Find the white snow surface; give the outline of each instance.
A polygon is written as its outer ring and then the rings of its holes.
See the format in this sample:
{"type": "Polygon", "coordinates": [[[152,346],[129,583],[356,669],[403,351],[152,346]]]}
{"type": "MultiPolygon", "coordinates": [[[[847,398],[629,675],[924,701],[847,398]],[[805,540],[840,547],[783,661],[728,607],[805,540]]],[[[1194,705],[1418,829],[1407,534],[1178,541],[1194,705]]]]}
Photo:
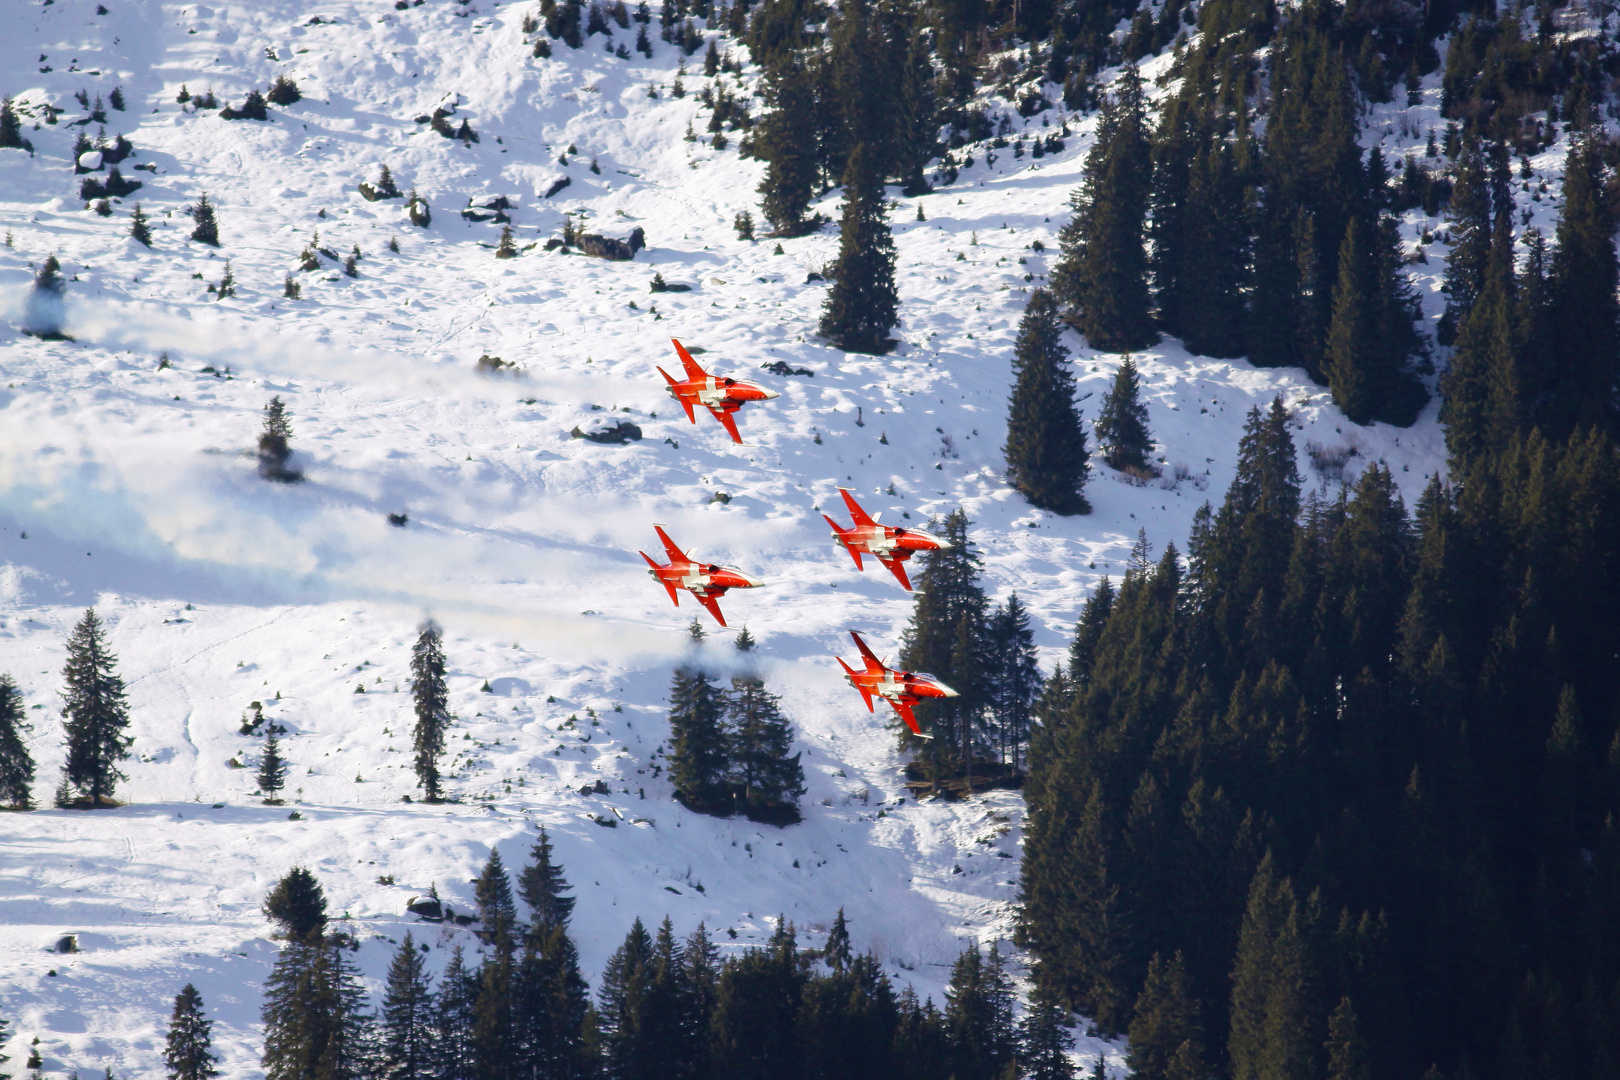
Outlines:
{"type": "MultiPolygon", "coordinates": [[[[1444,457],[1434,402],[1411,430],[1352,426],[1302,373],[1190,355],[1172,339],[1136,355],[1167,479],[1137,487],[1098,463],[1086,517],[1032,511],[1001,479],[1012,340],[1030,286],[1049,270],[1095,120],[1072,115],[1064,152],[1037,160],[1002,150],[920,200],[893,195],[903,321],[892,356],[844,355],[814,335],[825,286],[805,279],[836,253],[836,229],[784,242],[738,240],[731,219],[754,204],[762,165],[708,145],[700,53],[674,98],[678,50],[655,40],[654,59],[616,60],[597,39],[532,60],[519,23],[537,4],[213,2],[59,0],[12,11],[0,63],[38,153],[0,152],[0,551],[0,664],[26,692],[40,804],[48,807],[63,758],[58,710],[65,637],[86,606],[97,606],[129,688],[134,746],[118,811],[13,813],[0,818],[0,1015],[13,1020],[12,1066],[37,1036],[48,1073],[157,1075],[169,1003],[187,980],[202,990],[228,1077],[258,1077],[260,989],[277,950],[258,904],[291,865],[309,865],[363,944],[358,960],[374,986],[407,929],[442,957],[468,930],[416,924],[403,907],[432,886],[461,911],[492,846],[515,873],[544,824],[579,899],[572,927],[592,981],[635,917],[688,932],[702,919],[727,951],[759,943],[783,915],[815,946],[839,906],[896,979],[938,999],[962,945],[1010,936],[1023,801],[1008,791],[953,804],[905,800],[889,716],[868,714],[832,661],[859,628],[882,653],[896,651],[911,600],[879,566],[857,574],[817,512],[844,516],[835,488],[847,485],[888,520],[914,523],[965,506],[994,597],[1017,591],[1032,612],[1047,667],[1058,659],[1086,591],[1105,574],[1121,575],[1137,532],[1183,547],[1192,512],[1229,484],[1245,413],[1281,394],[1294,416],[1302,473],[1316,483],[1306,443],[1389,463],[1410,502],[1444,457]],[[767,579],[722,601],[733,629],[745,624],[798,732],[807,778],[803,823],[783,830],[688,813],[652,768],[668,734],[664,694],[696,605],[673,610],[635,552],[653,549],[655,520],[692,552],[767,579]],[[424,616],[444,625],[454,712],[448,805],[411,804],[409,650],[424,616]],[[121,172],[145,185],[104,218],[81,206],[72,157],[77,89],[104,98],[120,85],[128,105],[107,123],[137,147],[121,172]],[[739,414],[747,445],[735,447],[708,416],[691,427],[661,388],[672,336],[708,351],[699,360],[782,391],[739,414]],[[259,742],[236,733],[250,700],[290,730],[288,806],[266,807],[253,796],[259,742]],[[66,343],[19,333],[31,267],[55,251],[68,277],[66,343]],[[306,95],[262,124],[181,109],[179,86],[234,102],[283,73],[306,95]],[[261,481],[250,452],[269,396],[288,403],[302,484],[261,481]],[[645,227],[649,248],[627,264],[543,251],[568,212],[609,236],[645,227]],[[383,165],[432,204],[432,227],[413,228],[400,200],[367,203],[356,190],[383,165]],[[520,258],[493,258],[499,226],[459,218],[470,197],[508,194],[520,258]],[[297,270],[313,230],[340,257],[359,246],[358,276],[297,270]],[[413,119],[448,101],[481,135],[474,146],[442,138],[413,119]],[[222,248],[191,243],[185,209],[204,191],[218,207],[222,248]],[[631,419],[647,437],[622,448],[568,438],[571,427],[631,419]],[[126,237],[135,200],[153,220],[152,250],[126,237]],[[483,353],[522,365],[516,379],[474,374],[483,353]],[[813,370],[810,378],[761,373],[774,359],[813,370]],[[654,271],[691,292],[649,294],[654,271]],[[237,296],[212,296],[229,258],[237,296]],[[48,951],[65,933],[79,933],[80,954],[48,951]],[[303,281],[301,300],[281,297],[286,274],[303,281]]],[[[1367,135],[1397,153],[1438,125],[1434,78],[1421,106],[1379,111],[1367,135]]],[[[1093,417],[1120,361],[1069,335],[1083,409],[1093,417]]],[[[1439,258],[1413,267],[1431,319],[1439,313],[1439,258]]],[[[733,656],[725,632],[704,646],[714,664],[733,656]]],[[[1082,1038],[1081,1060],[1120,1048],[1082,1038]]]]}

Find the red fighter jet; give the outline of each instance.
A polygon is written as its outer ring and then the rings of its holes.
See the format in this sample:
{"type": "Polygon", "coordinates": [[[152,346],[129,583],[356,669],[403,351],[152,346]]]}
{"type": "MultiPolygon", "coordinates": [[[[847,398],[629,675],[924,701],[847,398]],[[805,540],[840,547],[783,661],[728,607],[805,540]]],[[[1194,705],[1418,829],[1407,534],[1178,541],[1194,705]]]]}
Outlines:
{"type": "Polygon", "coordinates": [[[666,379],[668,392],[680,403],[691,422],[696,423],[694,405],[705,406],[724,427],[736,443],[743,443],[733,415],[747,402],[776,399],[780,393],[754,384],[727,377],[719,377],[706,373],[678,340],[671,339],[685,369],[686,379],[678,382],[659,366],[658,371],[666,379]]]}
{"type": "Polygon", "coordinates": [[[705,564],[692,560],[677,547],[661,526],[655,525],[655,529],[671,562],[662,566],[643,552],[639,552],[651,568],[649,573],[663,584],[675,605],[679,606],[677,587],[686,589],[708,610],[723,628],[727,625],[717,602],[729,589],[758,587],[764,583],[737,570],[713,564],[705,564]]]}
{"type": "Polygon", "coordinates": [[[870,554],[890,570],[908,592],[912,588],[902,564],[916,552],[941,550],[950,547],[949,543],[924,532],[916,530],[882,525],[862,509],[847,489],[839,488],[853,519],[852,527],[844,530],[830,516],[822,515],[834,531],[832,535],[849,551],[858,570],[863,569],[862,552],[870,554]]]}
{"type": "Polygon", "coordinates": [[[934,738],[921,732],[911,708],[923,698],[946,698],[959,696],[958,692],[945,685],[935,677],[926,673],[898,672],[889,668],[873,654],[857,632],[851,631],[851,635],[865,662],[865,671],[857,672],[841,659],[837,658],[845,673],[846,680],[860,692],[870,711],[874,711],[874,695],[882,697],[893,707],[915,736],[926,739],[934,738]]]}

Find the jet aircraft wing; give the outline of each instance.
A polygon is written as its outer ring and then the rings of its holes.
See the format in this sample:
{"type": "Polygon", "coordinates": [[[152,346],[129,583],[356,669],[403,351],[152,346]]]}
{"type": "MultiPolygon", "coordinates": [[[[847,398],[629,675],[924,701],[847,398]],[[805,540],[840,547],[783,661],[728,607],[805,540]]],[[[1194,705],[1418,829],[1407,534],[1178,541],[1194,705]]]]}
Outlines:
{"type": "Polygon", "coordinates": [[[859,505],[847,489],[840,488],[839,491],[852,515],[854,526],[873,526],[877,524],[859,505]]]}
{"type": "Polygon", "coordinates": [[[733,415],[735,411],[712,406],[708,406],[709,410],[728,432],[735,443],[742,444],[742,440],[733,415]]]}
{"type": "Polygon", "coordinates": [[[907,591],[911,591],[912,587],[901,560],[893,558],[888,558],[881,556],[874,556],[893,574],[907,591]]]}
{"type": "Polygon", "coordinates": [[[667,556],[673,561],[690,561],[686,555],[675,544],[660,525],[654,525],[654,528],[665,548],[667,556]]]}
{"type": "Polygon", "coordinates": [[[717,597],[694,593],[696,598],[713,616],[721,627],[726,627],[727,625],[719,607],[717,597]]]}
{"type": "Polygon", "coordinates": [[[684,346],[676,339],[672,338],[672,342],[681,360],[688,379],[695,380],[701,380],[708,377],[706,372],[702,369],[684,346]]]}

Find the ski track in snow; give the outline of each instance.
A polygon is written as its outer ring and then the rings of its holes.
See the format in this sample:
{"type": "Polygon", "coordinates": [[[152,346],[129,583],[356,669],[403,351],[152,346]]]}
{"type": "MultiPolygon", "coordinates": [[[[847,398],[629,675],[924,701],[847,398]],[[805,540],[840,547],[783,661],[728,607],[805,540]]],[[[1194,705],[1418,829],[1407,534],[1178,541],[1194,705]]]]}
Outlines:
{"type": "MultiPolygon", "coordinates": [[[[102,18],[83,0],[67,0],[17,16],[0,61],[24,107],[123,87],[129,111],[108,116],[138,150],[122,171],[145,185],[104,220],[81,207],[69,157],[79,112],[27,133],[39,153],[0,152],[0,315],[0,664],[24,690],[44,804],[62,766],[58,708],[64,637],[87,604],[101,610],[130,693],[134,747],[120,811],[6,815],[0,850],[0,1014],[15,1020],[12,1060],[38,1035],[47,1072],[155,1074],[172,995],[194,981],[210,1008],[226,1077],[258,1077],[260,988],[276,953],[258,903],[290,865],[308,864],[364,944],[358,960],[374,987],[407,929],[443,956],[470,931],[413,923],[403,905],[433,885],[461,911],[492,844],[515,873],[543,824],[579,897],[573,928],[592,981],[635,917],[709,927],[726,950],[761,942],[784,914],[813,946],[842,905],[860,946],[878,949],[896,979],[938,999],[964,941],[1007,940],[1012,926],[1022,799],[1006,791],[952,805],[906,801],[888,716],[867,714],[832,662],[853,627],[893,654],[911,602],[879,566],[856,574],[819,519],[843,484],[892,522],[967,508],[993,597],[1017,591],[1030,609],[1047,668],[1060,657],[1084,594],[1104,573],[1119,578],[1138,530],[1183,548],[1192,513],[1229,484],[1245,413],[1280,393],[1293,413],[1302,474],[1314,484],[1307,442],[1390,463],[1410,505],[1444,455],[1435,402],[1411,430],[1353,427],[1300,371],[1192,356],[1171,339],[1135,355],[1166,472],[1184,481],[1135,487],[1098,463],[1087,491],[1095,513],[1065,520],[1027,507],[1000,479],[1012,338],[1031,284],[1048,271],[1096,119],[1073,116],[1065,151],[1036,160],[1001,151],[920,200],[894,197],[904,344],[889,358],[843,355],[813,337],[824,288],[805,279],[836,253],[835,230],[781,243],[738,241],[731,218],[755,205],[761,164],[680,136],[706,127],[697,73],[672,97],[677,50],[618,61],[599,42],[532,61],[518,25],[535,4],[429,4],[402,12],[340,0],[311,9],[287,0],[183,5],[121,0],[102,18]],[[638,558],[656,520],[693,553],[762,575],[770,586],[722,602],[732,626],[747,625],[798,733],[807,777],[803,824],[783,830],[687,813],[652,767],[668,733],[663,695],[695,604],[672,610],[638,558]],[[445,766],[456,805],[410,804],[408,656],[425,615],[444,623],[455,724],[445,766]],[[734,447],[708,416],[692,428],[661,389],[671,335],[708,350],[703,362],[783,391],[739,414],[747,445],[734,447]],[[37,341],[16,330],[31,265],[54,250],[65,266],[71,343],[37,341]],[[258,742],[235,733],[250,700],[288,729],[289,807],[252,799],[258,742]],[[262,124],[180,111],[179,85],[234,103],[282,73],[306,95],[262,124]],[[259,481],[249,452],[270,395],[288,403],[301,485],[259,481]],[[542,252],[568,212],[609,236],[645,227],[650,248],[626,264],[542,252]],[[355,189],[384,163],[432,204],[432,228],[411,227],[401,200],[366,203],[355,189]],[[456,211],[479,194],[511,195],[519,259],[494,260],[498,226],[463,221],[456,211]],[[360,246],[359,276],[297,272],[297,255],[314,229],[340,256],[360,246]],[[618,418],[641,425],[646,439],[623,448],[569,439],[570,428],[618,418]],[[446,99],[482,136],[469,148],[413,122],[446,99]],[[222,249],[192,244],[184,208],[206,191],[219,209],[222,249]],[[485,352],[523,365],[521,378],[478,378],[472,363],[485,352]],[[154,251],[125,236],[137,198],[153,220],[154,251]],[[239,293],[217,303],[207,291],[229,258],[239,293]],[[759,373],[773,359],[814,370],[811,379],[759,373]],[[649,294],[654,271],[692,292],[649,294]],[[47,951],[68,932],[80,934],[81,954],[47,951]],[[286,273],[303,281],[302,300],[281,298],[286,273]]],[[[1436,76],[1419,107],[1376,107],[1365,138],[1399,154],[1439,124],[1436,76]]],[[[1084,412],[1094,417],[1119,361],[1069,335],[1084,412]]],[[[1414,271],[1430,319],[1441,310],[1439,243],[1414,271]]],[[[1563,148],[1532,163],[1556,185],[1563,148]]],[[[1437,223],[1412,213],[1402,229],[1409,242],[1437,223]]],[[[1080,1061],[1121,1047],[1082,1037],[1080,1061]]],[[[1550,236],[1553,203],[1527,205],[1550,236]]],[[[730,635],[715,633],[706,649],[724,663],[730,635]]]]}

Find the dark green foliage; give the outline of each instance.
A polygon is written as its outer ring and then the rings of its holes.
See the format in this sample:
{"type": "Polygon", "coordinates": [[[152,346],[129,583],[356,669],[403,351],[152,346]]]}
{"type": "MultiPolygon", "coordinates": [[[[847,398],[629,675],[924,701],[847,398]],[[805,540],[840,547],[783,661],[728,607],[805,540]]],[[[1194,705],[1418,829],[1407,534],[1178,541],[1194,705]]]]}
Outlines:
{"type": "Polygon", "coordinates": [[[1127,66],[1103,109],[1096,141],[1086,160],[1084,182],[1070,200],[1075,215],[1059,232],[1061,256],[1051,278],[1054,295],[1093,348],[1118,351],[1142,348],[1158,339],[1149,314],[1149,274],[1145,233],[1152,168],[1144,90],[1135,66],[1127,66]]]}
{"type": "Polygon", "coordinates": [[[147,218],[142,209],[141,205],[137,203],[132,211],[129,235],[138,242],[150,248],[152,244],[152,238],[147,218]]]}
{"type": "Polygon", "coordinates": [[[34,279],[34,286],[38,290],[60,296],[65,290],[66,283],[60,272],[60,263],[53,252],[47,256],[36,273],[34,279]]]}
{"type": "Polygon", "coordinates": [[[1202,1080],[1209,1075],[1204,1049],[1200,1008],[1193,998],[1184,959],[1179,952],[1168,962],[1156,954],[1150,960],[1128,1032],[1130,1048],[1127,1063],[1132,1076],[1147,1080],[1202,1080]]]}
{"type": "Polygon", "coordinates": [[[286,416],[285,407],[278,395],[267,403],[257,449],[258,469],[260,476],[269,479],[282,481],[296,479],[298,474],[287,469],[287,463],[291,453],[289,443],[293,437],[290,422],[286,416]]]}
{"type": "Polygon", "coordinates": [[[30,787],[35,773],[34,763],[23,740],[26,733],[31,730],[26,718],[21,694],[11,676],[0,674],[0,806],[16,809],[31,809],[32,803],[30,787]]]}
{"type": "Polygon", "coordinates": [[[726,964],[717,982],[710,1031],[710,1051],[716,1074],[739,1080],[772,1080],[797,1071],[798,1051],[791,1034],[806,980],[800,970],[795,932],[791,924],[781,919],[767,946],[745,951],[739,958],[726,964]]]}
{"type": "Polygon", "coordinates": [[[442,644],[442,630],[431,620],[422,625],[411,658],[412,690],[416,718],[413,730],[414,769],[428,801],[441,799],[440,777],[437,762],[444,750],[445,737],[451,718],[448,709],[448,690],[445,677],[446,665],[442,644]]]}
{"type": "Polygon", "coordinates": [[[733,677],[726,704],[728,744],[727,750],[733,784],[740,788],[743,812],[752,818],[784,823],[798,820],[797,799],[804,791],[800,754],[790,754],[794,735],[790,723],[780,711],[779,698],[766,690],[762,677],[745,673],[733,677]]]}
{"type": "Polygon", "coordinates": [[[678,798],[690,808],[725,813],[731,810],[726,784],[727,772],[724,695],[711,676],[695,666],[684,664],[675,670],[670,689],[670,717],[671,739],[670,774],[678,798]]]}
{"type": "Polygon", "coordinates": [[[986,685],[986,720],[989,738],[996,744],[998,758],[1015,766],[1021,763],[1023,749],[1028,740],[1031,716],[1043,683],[1037,664],[1034,636],[1027,611],[1015,591],[991,612],[985,624],[982,666],[986,685]]]}
{"type": "Polygon", "coordinates": [[[63,771],[65,789],[71,790],[71,805],[99,806],[112,798],[117,782],[125,778],[116,765],[128,757],[131,738],[124,734],[129,722],[124,683],[115,671],[116,658],[107,651],[102,624],[93,608],[87,610],[67,641],[68,660],[64,668],[64,724],[67,758],[63,771]]]}
{"type": "Polygon", "coordinates": [[[612,1080],[652,1080],[662,1074],[662,1053],[646,1029],[659,1020],[652,1015],[651,986],[654,960],[652,939],[638,917],[621,945],[610,957],[603,971],[598,992],[597,1012],[605,1075],[612,1080]]]}
{"type": "Polygon", "coordinates": [[[1069,1017],[1067,1009],[1048,996],[1038,994],[1032,1002],[1020,1028],[1019,1061],[1028,1080],[1073,1080],[1074,1070],[1067,1055],[1075,1040],[1068,1029],[1069,1017]]]}
{"type": "Polygon", "coordinates": [[[562,895],[572,889],[564,878],[560,867],[553,862],[551,841],[543,827],[531,851],[531,860],[518,877],[519,894],[533,913],[531,936],[542,938],[554,928],[566,929],[577,898],[562,895]]]}
{"type": "Polygon", "coordinates": [[[1068,352],[1061,342],[1063,328],[1055,299],[1044,289],[1033,290],[1021,322],[1014,352],[1014,385],[1009,404],[1007,443],[1003,446],[1009,480],[1032,504],[1062,514],[1088,513],[1091,508],[1082,493],[1089,469],[1085,435],[1074,399],[1074,381],[1068,365],[1068,352]]]}
{"type": "Polygon", "coordinates": [[[318,944],[323,938],[327,921],[324,891],[314,875],[307,868],[295,867],[282,877],[266,896],[263,905],[263,913],[279,926],[282,932],[294,943],[318,944]]]}
{"type": "Polygon", "coordinates": [[[1328,1019],[1327,1060],[1327,1080],[1369,1080],[1372,1075],[1369,1049],[1359,1033],[1355,1010],[1349,998],[1344,996],[1328,1019]]]}
{"type": "Polygon", "coordinates": [[[265,739],[259,768],[256,775],[256,780],[259,791],[264,795],[267,801],[276,800],[280,791],[284,786],[289,763],[281,756],[276,724],[272,722],[266,726],[265,739]]]}
{"type": "Polygon", "coordinates": [[[960,1080],[995,1080],[1015,1057],[1017,1048],[1012,1012],[1014,997],[1012,983],[1004,968],[998,945],[992,944],[987,956],[974,944],[964,951],[953,965],[950,983],[946,991],[945,1025],[951,1045],[952,1074],[960,1080]]]}
{"type": "Polygon", "coordinates": [[[516,922],[516,910],[511,891],[511,885],[498,849],[492,847],[485,865],[473,887],[481,924],[499,949],[510,949],[516,922]]]}
{"type": "MultiPolygon", "coordinates": [[[[968,537],[969,520],[960,508],[937,524],[938,533],[950,546],[942,550],[922,553],[914,579],[916,595],[912,616],[903,638],[898,664],[906,670],[931,672],[960,693],[958,698],[929,700],[915,707],[920,726],[935,737],[927,744],[929,768],[937,780],[967,767],[981,731],[984,694],[976,663],[976,647],[981,638],[987,603],[979,579],[983,567],[977,546],[968,537]]],[[[892,724],[904,748],[918,743],[897,719],[892,724]]]]}
{"type": "Polygon", "coordinates": [[[295,81],[285,75],[277,75],[269,89],[264,96],[270,103],[284,107],[295,103],[301,99],[301,92],[295,81]]]}
{"type": "Polygon", "coordinates": [[[473,1010],[477,987],[476,976],[467,968],[462,946],[458,943],[452,948],[451,957],[439,981],[434,1042],[437,1075],[444,1080],[474,1080],[475,1059],[473,1040],[474,1017],[473,1010]]]}
{"type": "Polygon", "coordinates": [[[164,1058],[168,1080],[209,1080],[221,1071],[217,1068],[218,1056],[211,1048],[211,1021],[206,1018],[200,994],[192,984],[187,983],[176,997],[167,1032],[164,1058]]]}
{"type": "Polygon", "coordinates": [[[1148,429],[1148,411],[1140,396],[1140,379],[1133,359],[1127,356],[1123,361],[1100,411],[1094,429],[1106,462],[1115,469],[1149,470],[1148,457],[1153,442],[1148,429]]]}
{"type": "Polygon", "coordinates": [[[514,242],[510,224],[503,227],[495,255],[496,259],[509,259],[517,257],[518,251],[514,242]]]}
{"type": "Polygon", "coordinates": [[[842,180],[845,193],[839,252],[822,314],[819,331],[844,351],[882,354],[893,346],[886,334],[897,324],[898,295],[894,283],[895,251],[884,208],[884,190],[874,153],[862,142],[851,152],[842,180]]]}
{"type": "Polygon", "coordinates": [[[189,207],[189,213],[195,223],[190,238],[195,241],[217,247],[220,243],[217,218],[215,210],[206,193],[200,196],[198,202],[189,207]]]}
{"type": "Polygon", "coordinates": [[[1453,345],[1463,316],[1473,307],[1484,287],[1492,240],[1491,202],[1486,173],[1486,162],[1476,137],[1470,132],[1454,170],[1448,212],[1451,243],[1446,268],[1443,290],[1447,295],[1446,309],[1438,327],[1437,339],[1444,345],[1453,345]]]}
{"type": "Polygon", "coordinates": [[[1557,335],[1559,359],[1545,428],[1554,438],[1566,438],[1577,426],[1596,425],[1613,432],[1616,416],[1615,388],[1620,375],[1620,273],[1614,243],[1613,198],[1606,187],[1608,174],[1601,149],[1594,139],[1582,139],[1570,152],[1563,187],[1563,197],[1551,270],[1552,316],[1557,335]]]}
{"type": "Polygon", "coordinates": [[[1231,1025],[1228,1046],[1234,1080],[1260,1080],[1271,1077],[1306,1078],[1317,1075],[1322,1037],[1320,1017],[1313,1013],[1316,975],[1309,952],[1311,925],[1288,878],[1279,879],[1269,852],[1256,871],[1239,937],[1232,981],[1231,1025]]]}
{"type": "Polygon", "coordinates": [[[266,1030],[262,1064],[268,1080],[364,1080],[371,1075],[372,1033],[365,995],[357,973],[341,942],[294,942],[283,948],[267,983],[262,1015],[266,1030]]]}
{"type": "Polygon", "coordinates": [[[23,149],[32,152],[32,144],[21,135],[21,124],[10,97],[0,100],[0,149],[7,148],[23,149]]]}
{"type": "Polygon", "coordinates": [[[388,970],[379,1020],[379,1067],[382,1080],[433,1080],[437,1073],[434,1058],[434,1026],[435,1004],[422,954],[418,949],[411,933],[407,931],[388,970]]]}

